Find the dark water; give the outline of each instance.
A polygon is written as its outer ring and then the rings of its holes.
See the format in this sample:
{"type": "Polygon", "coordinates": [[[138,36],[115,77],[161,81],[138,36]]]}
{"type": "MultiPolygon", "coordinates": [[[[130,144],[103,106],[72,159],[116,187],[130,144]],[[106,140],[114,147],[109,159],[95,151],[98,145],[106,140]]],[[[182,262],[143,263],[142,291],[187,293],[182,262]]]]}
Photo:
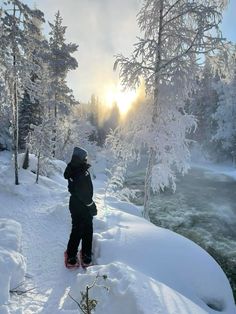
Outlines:
{"type": "MultiPolygon", "coordinates": [[[[193,168],[188,174],[178,179],[177,184],[177,189],[174,194],[168,190],[156,195],[152,195],[150,207],[151,211],[151,221],[156,225],[170,229],[192,240],[197,243],[211,254],[222,267],[229,279],[236,299],[236,181],[230,177],[222,174],[218,174],[206,169],[198,168],[193,168]]],[[[140,205],[143,201],[143,175],[132,172],[127,181],[127,185],[140,190],[136,199],[132,201],[140,205]]]]}

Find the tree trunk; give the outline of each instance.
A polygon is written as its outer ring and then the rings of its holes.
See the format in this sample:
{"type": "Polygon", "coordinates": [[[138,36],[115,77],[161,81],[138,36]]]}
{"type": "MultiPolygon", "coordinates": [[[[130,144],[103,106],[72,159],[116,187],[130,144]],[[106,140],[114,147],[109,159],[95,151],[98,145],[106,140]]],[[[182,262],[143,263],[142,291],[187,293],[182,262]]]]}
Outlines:
{"type": "Polygon", "coordinates": [[[24,169],[28,169],[29,167],[29,148],[27,147],[25,152],[22,168],[24,169]]]}
{"type": "MultiPolygon", "coordinates": [[[[161,60],[162,37],[163,13],[164,5],[163,0],[161,2],[161,4],[159,13],[160,15],[159,25],[158,40],[158,46],[156,54],[155,77],[154,97],[153,102],[153,107],[152,124],[151,129],[152,127],[154,131],[158,121],[158,117],[160,114],[159,109],[159,103],[158,99],[159,93],[159,75],[161,60]]],[[[152,175],[152,171],[155,161],[155,153],[156,153],[153,147],[150,147],[147,166],[146,169],[145,181],[144,196],[144,207],[143,214],[144,218],[148,219],[149,220],[150,219],[149,214],[150,207],[151,183],[152,175]]]]}
{"type": "Polygon", "coordinates": [[[55,97],[54,112],[54,126],[53,133],[55,134],[53,140],[53,144],[52,157],[55,157],[56,153],[56,149],[57,133],[57,113],[58,109],[57,108],[57,93],[55,93],[55,97]]]}
{"type": "Polygon", "coordinates": [[[149,208],[150,203],[151,185],[152,172],[152,168],[154,163],[154,159],[155,153],[152,147],[150,150],[150,152],[148,158],[148,163],[146,169],[145,181],[144,194],[144,204],[143,217],[148,220],[149,220],[149,214],[150,206],[149,208]]]}
{"type": "Polygon", "coordinates": [[[18,185],[19,185],[18,166],[18,112],[17,95],[17,91],[16,82],[14,82],[13,91],[14,89],[13,107],[13,146],[14,158],[15,176],[15,184],[18,185]]]}
{"type": "Polygon", "coordinates": [[[40,158],[41,154],[40,151],[38,155],[37,166],[36,181],[37,185],[38,184],[39,178],[40,162],[40,158]]]}
{"type": "Polygon", "coordinates": [[[18,125],[18,103],[17,86],[17,82],[16,61],[16,53],[15,44],[16,46],[15,39],[15,22],[16,24],[15,17],[16,13],[15,4],[14,6],[14,14],[13,35],[13,109],[13,147],[14,157],[15,177],[15,184],[19,186],[18,167],[18,140],[19,134],[18,125]]]}

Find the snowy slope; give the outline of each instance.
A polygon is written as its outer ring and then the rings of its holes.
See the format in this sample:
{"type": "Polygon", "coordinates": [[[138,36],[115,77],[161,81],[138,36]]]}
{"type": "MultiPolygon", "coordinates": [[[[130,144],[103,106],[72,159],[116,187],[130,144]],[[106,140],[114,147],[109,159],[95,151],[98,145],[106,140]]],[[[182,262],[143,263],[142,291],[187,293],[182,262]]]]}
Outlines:
{"type": "Polygon", "coordinates": [[[65,180],[61,179],[64,164],[55,161],[56,169],[50,173],[50,178],[41,177],[38,185],[34,183],[36,177],[31,171],[20,170],[20,186],[14,186],[12,165],[9,161],[9,155],[5,153],[0,153],[0,218],[9,225],[0,231],[0,269],[0,303],[5,309],[1,313],[24,313],[28,314],[39,313],[48,314],[55,313],[79,313],[77,304],[70,298],[69,294],[76,300],[80,301],[80,291],[84,290],[86,285],[91,284],[98,273],[107,276],[107,280],[100,279],[97,286],[92,290],[91,295],[100,302],[97,306],[96,313],[130,314],[143,313],[183,314],[220,313],[234,314],[236,311],[231,290],[227,278],[216,262],[204,251],[192,242],[168,230],[156,227],[139,216],[139,210],[133,205],[121,202],[110,196],[104,205],[104,178],[103,171],[104,167],[100,162],[97,166],[101,171],[94,182],[96,194],[96,200],[100,211],[99,216],[94,219],[94,258],[96,265],[85,271],[81,269],[70,271],[64,268],[63,261],[63,255],[67,242],[70,230],[70,216],[68,210],[68,195],[65,180]],[[23,290],[34,289],[20,296],[14,295],[7,302],[8,296],[4,291],[9,288],[4,278],[6,269],[13,271],[18,268],[4,259],[4,253],[9,254],[13,251],[20,256],[19,268],[16,272],[19,277],[15,276],[15,281],[21,281],[25,271],[23,254],[27,265],[27,273],[23,290]],[[109,290],[105,289],[101,286],[106,286],[109,290]]]}

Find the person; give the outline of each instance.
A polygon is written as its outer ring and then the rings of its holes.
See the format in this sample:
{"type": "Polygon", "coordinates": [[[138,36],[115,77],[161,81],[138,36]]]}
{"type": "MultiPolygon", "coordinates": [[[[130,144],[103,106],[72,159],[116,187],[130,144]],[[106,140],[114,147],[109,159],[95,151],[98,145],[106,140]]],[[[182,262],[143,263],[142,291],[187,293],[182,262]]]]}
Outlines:
{"type": "Polygon", "coordinates": [[[82,248],[80,252],[81,263],[84,268],[92,264],[92,251],[93,229],[93,216],[97,214],[97,210],[96,205],[93,200],[93,186],[90,174],[88,170],[91,165],[87,163],[87,151],[79,147],[74,147],[72,158],[67,166],[64,173],[64,178],[68,180],[68,189],[70,193],[69,208],[72,220],[72,227],[65,255],[66,260],[65,261],[67,267],[79,266],[78,249],[81,241],[82,243],[82,248]]]}

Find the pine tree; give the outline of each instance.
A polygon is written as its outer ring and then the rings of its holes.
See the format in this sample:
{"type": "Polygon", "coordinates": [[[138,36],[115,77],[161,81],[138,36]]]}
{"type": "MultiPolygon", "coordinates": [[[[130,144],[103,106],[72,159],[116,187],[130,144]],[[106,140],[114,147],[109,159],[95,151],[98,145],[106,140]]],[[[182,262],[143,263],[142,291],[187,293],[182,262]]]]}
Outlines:
{"type": "Polygon", "coordinates": [[[37,31],[32,33],[31,29],[26,30],[29,34],[34,40],[31,41],[31,49],[32,53],[27,56],[28,61],[32,64],[32,70],[30,76],[29,86],[25,89],[22,100],[19,105],[19,148],[24,149],[26,145],[26,139],[30,130],[30,124],[39,125],[42,121],[41,117],[44,109],[42,104],[39,100],[40,96],[39,93],[41,92],[40,85],[44,83],[42,83],[42,74],[43,68],[47,62],[48,50],[48,43],[44,38],[41,31],[42,25],[42,21],[33,16],[32,22],[37,31]]]}
{"type": "Polygon", "coordinates": [[[198,125],[197,130],[192,134],[191,138],[199,143],[202,151],[206,153],[210,156],[215,154],[217,148],[215,144],[211,141],[212,137],[216,130],[216,124],[212,116],[216,111],[218,99],[218,95],[215,87],[217,86],[220,79],[218,74],[215,72],[213,67],[211,63],[210,57],[206,56],[204,65],[203,69],[200,68],[196,86],[188,102],[188,106],[187,111],[195,115],[198,125]]]}
{"type": "MultiPolygon", "coordinates": [[[[195,70],[193,66],[196,62],[196,55],[212,51],[221,41],[221,34],[219,30],[219,24],[221,20],[221,12],[226,4],[224,0],[195,1],[183,0],[144,0],[143,5],[138,15],[138,24],[144,35],[135,45],[134,51],[130,58],[118,54],[114,67],[120,66],[120,74],[122,85],[127,88],[134,88],[141,84],[141,78],[145,81],[146,90],[151,102],[149,114],[143,117],[145,123],[141,123],[144,127],[143,133],[139,139],[147,149],[148,153],[145,181],[144,216],[148,218],[149,204],[151,189],[155,192],[164,186],[170,185],[175,188],[175,177],[174,168],[183,173],[188,169],[187,162],[189,155],[187,145],[186,134],[194,125],[193,117],[187,114],[184,108],[188,94],[192,87],[195,77],[195,70]]],[[[139,131],[140,125],[136,124],[135,128],[139,131]]],[[[141,132],[134,132],[134,138],[141,132]]]]}
{"type": "MultiPolygon", "coordinates": [[[[57,125],[57,120],[60,119],[59,113],[62,116],[69,113],[71,107],[76,103],[71,90],[68,87],[66,81],[66,77],[69,71],[77,68],[78,64],[76,60],[72,55],[78,48],[77,44],[70,43],[66,44],[65,37],[66,27],[62,25],[62,18],[59,11],[55,14],[55,20],[54,24],[50,23],[49,24],[51,28],[50,35],[49,44],[50,48],[49,59],[49,69],[51,81],[51,88],[52,92],[51,101],[51,106],[50,110],[52,115],[54,116],[55,122],[57,125]]],[[[54,127],[55,138],[54,141],[56,144],[56,124],[54,127]]],[[[56,148],[54,144],[53,154],[55,155],[56,148]]]]}
{"type": "Polygon", "coordinates": [[[92,94],[91,97],[89,104],[88,102],[89,114],[88,118],[91,124],[96,128],[98,128],[99,124],[99,102],[100,102],[98,97],[94,94],[92,94]]]}
{"type": "Polygon", "coordinates": [[[91,97],[90,101],[87,105],[88,116],[88,120],[94,128],[94,130],[90,136],[90,141],[99,143],[99,137],[98,133],[99,127],[99,98],[94,94],[92,94],[91,97]]]}

